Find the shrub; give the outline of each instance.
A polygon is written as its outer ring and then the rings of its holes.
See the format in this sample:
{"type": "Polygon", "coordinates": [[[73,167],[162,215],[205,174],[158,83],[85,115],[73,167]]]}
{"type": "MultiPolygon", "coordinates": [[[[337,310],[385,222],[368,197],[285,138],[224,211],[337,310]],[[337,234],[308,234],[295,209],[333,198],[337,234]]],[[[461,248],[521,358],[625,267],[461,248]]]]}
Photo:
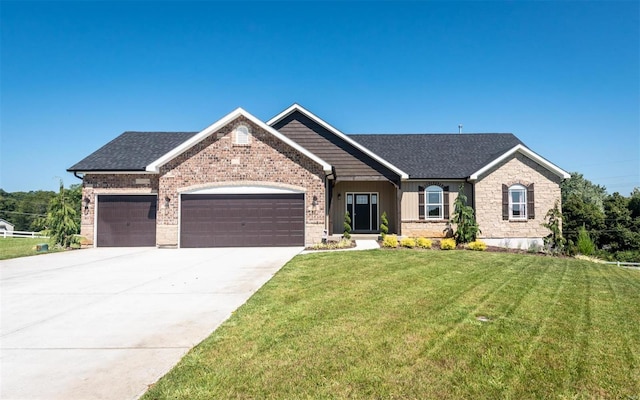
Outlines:
{"type": "Polygon", "coordinates": [[[485,251],[487,248],[487,244],[479,240],[475,240],[475,241],[469,243],[467,247],[471,250],[478,251],[485,251]]]}
{"type": "Polygon", "coordinates": [[[455,239],[449,238],[445,239],[442,239],[440,242],[440,248],[443,250],[448,250],[455,249],[456,247],[456,243],[455,239]]]}
{"type": "Polygon", "coordinates": [[[432,245],[432,241],[429,239],[422,237],[421,237],[417,239],[416,242],[417,247],[427,249],[431,249],[432,245]]]}
{"type": "Polygon", "coordinates": [[[396,235],[386,235],[382,243],[383,247],[387,247],[394,248],[398,246],[398,239],[396,235]]]}
{"type": "Polygon", "coordinates": [[[587,256],[593,255],[596,249],[595,245],[591,239],[584,225],[578,230],[577,249],[580,254],[587,256]]]}
{"type": "Polygon", "coordinates": [[[402,247],[413,248],[416,246],[416,242],[415,239],[407,237],[402,239],[401,238],[400,244],[402,247]]]}
{"type": "Polygon", "coordinates": [[[456,244],[473,242],[480,231],[481,232],[475,218],[473,207],[467,205],[467,198],[464,192],[464,184],[460,184],[458,195],[454,203],[454,212],[451,218],[451,222],[457,226],[454,236],[456,244]]]}
{"type": "Polygon", "coordinates": [[[387,216],[386,211],[384,211],[381,216],[380,233],[383,240],[388,233],[388,220],[387,216]]]}
{"type": "Polygon", "coordinates": [[[351,238],[351,219],[348,210],[345,214],[343,227],[344,229],[343,236],[346,240],[351,238]]]}

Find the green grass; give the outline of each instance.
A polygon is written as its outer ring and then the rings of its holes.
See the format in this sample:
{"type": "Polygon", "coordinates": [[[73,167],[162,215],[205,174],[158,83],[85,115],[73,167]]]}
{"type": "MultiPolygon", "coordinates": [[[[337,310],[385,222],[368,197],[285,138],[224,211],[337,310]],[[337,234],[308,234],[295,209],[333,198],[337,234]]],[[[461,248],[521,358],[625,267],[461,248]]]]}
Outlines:
{"type": "Polygon", "coordinates": [[[190,351],[176,367],[149,390],[142,399],[285,398],[506,399],[639,399],[640,391],[640,271],[604,266],[579,260],[511,254],[462,251],[371,251],[311,254],[296,257],[204,342],[190,351]],[[484,315],[490,322],[478,321],[484,315]]]}
{"type": "Polygon", "coordinates": [[[43,254],[42,252],[38,252],[34,249],[37,244],[45,243],[49,244],[49,252],[57,251],[49,241],[49,239],[37,238],[39,239],[29,238],[0,238],[0,260],[1,260],[34,255],[39,254],[43,254]]]}

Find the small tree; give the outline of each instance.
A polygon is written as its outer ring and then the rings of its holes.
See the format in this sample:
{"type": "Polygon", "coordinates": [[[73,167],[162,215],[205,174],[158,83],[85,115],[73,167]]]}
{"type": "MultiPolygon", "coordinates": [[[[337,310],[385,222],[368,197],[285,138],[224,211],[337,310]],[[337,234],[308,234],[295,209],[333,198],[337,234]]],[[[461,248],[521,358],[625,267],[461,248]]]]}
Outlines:
{"type": "Polygon", "coordinates": [[[545,222],[541,225],[551,231],[551,233],[543,239],[546,248],[550,250],[554,253],[558,253],[562,252],[566,241],[562,234],[561,226],[562,218],[562,214],[560,210],[558,201],[556,200],[553,208],[549,210],[545,216],[545,222]]]}
{"type": "Polygon", "coordinates": [[[76,222],[76,211],[73,206],[72,201],[69,197],[68,191],[64,189],[63,181],[61,179],[59,193],[50,201],[46,220],[47,232],[54,242],[54,243],[66,248],[78,242],[75,236],[78,232],[78,225],[76,222]]]}
{"type": "Polygon", "coordinates": [[[344,229],[343,236],[346,240],[351,238],[351,219],[348,210],[345,214],[343,227],[344,229]]]}
{"type": "Polygon", "coordinates": [[[594,254],[596,249],[594,244],[589,235],[589,234],[583,225],[578,231],[577,245],[577,249],[580,254],[587,256],[594,254]]]}
{"type": "Polygon", "coordinates": [[[383,240],[387,234],[389,230],[388,225],[388,220],[387,216],[386,211],[384,211],[381,216],[380,233],[383,240]]]}
{"type": "Polygon", "coordinates": [[[464,185],[460,185],[458,195],[454,203],[454,212],[450,221],[458,226],[454,234],[455,240],[457,244],[473,242],[475,240],[478,233],[481,232],[474,215],[474,211],[472,207],[467,205],[467,198],[464,192],[464,185]]]}

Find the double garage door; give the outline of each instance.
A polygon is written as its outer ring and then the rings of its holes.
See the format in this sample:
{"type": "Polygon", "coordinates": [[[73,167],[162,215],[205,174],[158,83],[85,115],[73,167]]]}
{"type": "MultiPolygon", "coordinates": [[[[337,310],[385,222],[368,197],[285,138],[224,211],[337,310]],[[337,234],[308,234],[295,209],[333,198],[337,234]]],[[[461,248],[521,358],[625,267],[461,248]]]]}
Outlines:
{"type": "MultiPolygon", "coordinates": [[[[240,247],[263,246],[304,246],[304,194],[183,194],[181,198],[180,223],[180,247],[240,247]]],[[[122,195],[107,196],[102,194],[98,199],[97,230],[97,246],[102,247],[121,247],[156,246],[156,228],[157,196],[153,195],[130,196],[122,195]]]]}

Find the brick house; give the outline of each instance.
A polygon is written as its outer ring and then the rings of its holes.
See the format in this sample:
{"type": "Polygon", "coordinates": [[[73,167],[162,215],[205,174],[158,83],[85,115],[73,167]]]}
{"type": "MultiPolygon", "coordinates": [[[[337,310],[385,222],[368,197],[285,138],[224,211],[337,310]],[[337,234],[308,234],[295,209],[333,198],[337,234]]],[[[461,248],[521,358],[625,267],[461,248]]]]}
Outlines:
{"type": "Polygon", "coordinates": [[[481,238],[490,244],[526,248],[532,243],[538,243],[549,233],[541,224],[547,211],[560,199],[560,183],[570,175],[532,151],[512,134],[455,134],[345,135],[301,106],[295,104],[265,123],[239,108],[200,132],[126,132],[68,169],[83,180],[82,235],[94,246],[157,246],[180,247],[257,246],[300,246],[320,242],[324,234],[342,234],[345,213],[350,212],[353,233],[378,233],[381,213],[387,212],[391,232],[405,236],[442,237],[448,230],[452,206],[461,184],[475,211],[482,233],[481,238]]]}

